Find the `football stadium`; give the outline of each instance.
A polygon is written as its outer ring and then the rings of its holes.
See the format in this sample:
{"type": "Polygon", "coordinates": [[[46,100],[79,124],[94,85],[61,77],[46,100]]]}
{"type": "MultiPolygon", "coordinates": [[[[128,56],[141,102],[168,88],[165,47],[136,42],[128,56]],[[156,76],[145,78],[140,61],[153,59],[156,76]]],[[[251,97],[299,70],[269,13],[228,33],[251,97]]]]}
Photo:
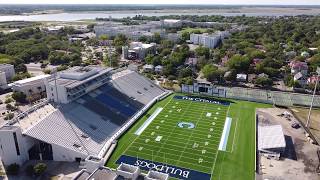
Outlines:
{"type": "Polygon", "coordinates": [[[194,96],[183,94],[172,94],[172,95],[154,105],[128,132],[119,139],[117,148],[105,166],[115,168],[122,163],[129,164],[140,167],[143,170],[148,171],[153,170],[168,174],[173,179],[244,179],[254,179],[255,163],[255,108],[264,107],[269,107],[267,105],[242,101],[238,101],[222,99],[215,99],[211,97],[199,96],[194,96]]]}
{"type": "Polygon", "coordinates": [[[135,71],[124,68],[120,69],[103,68],[95,66],[75,67],[63,71],[45,80],[47,99],[35,105],[0,127],[0,142],[1,148],[0,155],[4,165],[16,164],[23,165],[27,160],[50,161],[78,162],[81,172],[73,179],[115,179],[119,177],[129,179],[138,179],[142,177],[146,179],[184,179],[188,180],[233,179],[247,180],[255,177],[256,124],[255,109],[261,107],[270,107],[270,105],[203,95],[196,93],[174,93],[164,89],[135,71]]]}

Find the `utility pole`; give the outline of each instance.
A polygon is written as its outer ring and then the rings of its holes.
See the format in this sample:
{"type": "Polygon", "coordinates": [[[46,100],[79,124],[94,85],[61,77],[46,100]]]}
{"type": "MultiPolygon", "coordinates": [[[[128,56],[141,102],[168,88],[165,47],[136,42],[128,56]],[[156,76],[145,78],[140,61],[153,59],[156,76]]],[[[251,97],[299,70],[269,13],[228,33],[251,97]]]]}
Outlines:
{"type": "Polygon", "coordinates": [[[316,69],[317,74],[316,79],[316,83],[314,89],[312,98],[309,111],[308,115],[307,124],[306,122],[306,127],[309,128],[310,124],[311,113],[314,101],[315,96],[317,89],[317,87],[320,75],[320,67],[317,67],[317,71],[316,69]]]}

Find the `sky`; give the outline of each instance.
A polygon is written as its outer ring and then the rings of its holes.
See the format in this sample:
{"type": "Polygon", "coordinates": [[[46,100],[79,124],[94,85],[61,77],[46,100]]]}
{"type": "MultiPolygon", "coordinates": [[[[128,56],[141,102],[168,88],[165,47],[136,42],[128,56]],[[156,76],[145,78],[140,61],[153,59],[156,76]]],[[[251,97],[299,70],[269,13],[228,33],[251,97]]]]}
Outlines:
{"type": "Polygon", "coordinates": [[[236,4],[257,5],[320,5],[320,0],[133,0],[116,0],[118,1],[110,0],[0,0],[0,4],[134,4],[189,4],[230,4],[236,4]]]}

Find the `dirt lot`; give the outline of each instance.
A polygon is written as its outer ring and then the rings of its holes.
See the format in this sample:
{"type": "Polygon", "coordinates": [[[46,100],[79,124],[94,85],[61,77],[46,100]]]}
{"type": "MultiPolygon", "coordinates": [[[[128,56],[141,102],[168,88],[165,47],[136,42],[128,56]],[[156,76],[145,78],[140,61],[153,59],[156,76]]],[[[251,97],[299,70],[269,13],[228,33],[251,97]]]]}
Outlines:
{"type": "MultiPolygon", "coordinates": [[[[312,134],[316,137],[317,141],[320,142],[320,125],[319,127],[320,121],[320,109],[313,109],[311,113],[310,129],[312,134]]],[[[293,112],[296,117],[300,119],[300,121],[304,122],[305,125],[307,120],[309,109],[310,108],[293,107],[289,109],[293,112]]]]}
{"type": "Polygon", "coordinates": [[[260,166],[262,173],[257,179],[282,180],[306,180],[304,179],[313,180],[319,180],[320,176],[318,176],[316,172],[316,168],[319,162],[316,152],[319,146],[314,145],[307,141],[304,130],[303,128],[295,129],[291,127],[292,122],[298,122],[292,117],[290,121],[283,117],[279,117],[278,115],[283,113],[286,109],[274,108],[268,108],[266,109],[261,109],[257,110],[258,117],[259,121],[258,120],[259,125],[274,125],[279,124],[282,126],[285,136],[286,144],[286,148],[280,160],[271,159],[263,156],[261,156],[260,161],[260,166]]]}

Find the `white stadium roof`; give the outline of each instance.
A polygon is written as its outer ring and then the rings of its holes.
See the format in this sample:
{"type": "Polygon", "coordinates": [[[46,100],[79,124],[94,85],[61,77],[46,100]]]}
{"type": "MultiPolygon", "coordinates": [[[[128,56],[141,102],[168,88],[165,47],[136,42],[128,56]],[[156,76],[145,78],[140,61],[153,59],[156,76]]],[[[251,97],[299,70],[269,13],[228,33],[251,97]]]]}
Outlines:
{"type": "Polygon", "coordinates": [[[258,126],[258,149],[261,150],[268,149],[283,148],[287,145],[286,144],[282,127],[281,125],[275,125],[271,126],[258,126]]]}

